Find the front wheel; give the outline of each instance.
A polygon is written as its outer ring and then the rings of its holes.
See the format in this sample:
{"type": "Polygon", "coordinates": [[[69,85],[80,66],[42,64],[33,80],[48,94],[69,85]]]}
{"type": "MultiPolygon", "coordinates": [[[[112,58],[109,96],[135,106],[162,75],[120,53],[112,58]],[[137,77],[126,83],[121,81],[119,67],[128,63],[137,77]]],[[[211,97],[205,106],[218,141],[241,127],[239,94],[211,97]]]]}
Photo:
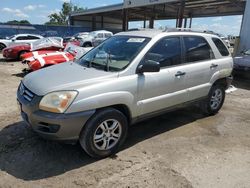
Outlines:
{"type": "Polygon", "coordinates": [[[206,115],[215,115],[221,108],[224,102],[225,98],[225,88],[221,85],[213,85],[206,100],[202,102],[201,107],[203,111],[206,115]]]}
{"type": "Polygon", "coordinates": [[[95,158],[103,158],[111,155],[115,153],[124,142],[127,135],[128,123],[127,119],[123,113],[113,108],[108,108],[96,112],[96,113],[87,123],[84,127],[80,135],[80,139],[79,140],[82,147],[86,152],[89,155],[95,158]]]}

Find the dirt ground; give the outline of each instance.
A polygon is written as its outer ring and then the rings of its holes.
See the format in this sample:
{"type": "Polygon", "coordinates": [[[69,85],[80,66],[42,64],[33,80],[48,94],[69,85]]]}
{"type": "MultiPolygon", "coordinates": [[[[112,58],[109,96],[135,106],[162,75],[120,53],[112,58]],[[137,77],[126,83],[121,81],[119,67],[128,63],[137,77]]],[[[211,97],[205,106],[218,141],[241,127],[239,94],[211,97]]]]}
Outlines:
{"type": "Polygon", "coordinates": [[[1,58],[0,63],[0,177],[0,187],[108,187],[171,187],[175,188],[182,187],[241,187],[250,187],[250,81],[239,80],[233,84],[239,89],[231,94],[227,95],[224,107],[217,116],[209,117],[203,116],[197,108],[189,108],[172,112],[138,124],[130,128],[129,135],[124,147],[114,157],[101,160],[95,160],[89,157],[84,153],[79,145],[68,145],[44,140],[40,138],[22,122],[16,104],[16,92],[19,82],[22,78],[21,70],[25,67],[19,62],[6,62],[1,58]]]}

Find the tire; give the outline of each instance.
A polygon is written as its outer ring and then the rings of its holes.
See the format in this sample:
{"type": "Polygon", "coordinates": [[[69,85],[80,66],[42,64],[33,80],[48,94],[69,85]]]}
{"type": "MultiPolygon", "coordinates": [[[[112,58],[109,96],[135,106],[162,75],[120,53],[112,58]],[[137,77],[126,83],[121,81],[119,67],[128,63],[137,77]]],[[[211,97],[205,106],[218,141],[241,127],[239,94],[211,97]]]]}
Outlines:
{"type": "Polygon", "coordinates": [[[79,140],[80,144],[87,154],[95,158],[104,158],[109,156],[117,152],[119,148],[124,142],[126,138],[127,134],[128,126],[128,122],[126,116],[121,112],[113,108],[107,108],[96,112],[93,116],[87,123],[81,132],[79,140]]]}
{"type": "Polygon", "coordinates": [[[6,49],[6,45],[2,43],[0,43],[0,53],[5,47],[6,49]]]}
{"type": "Polygon", "coordinates": [[[21,56],[26,53],[28,52],[26,51],[22,51],[20,52],[19,52],[18,56],[18,60],[21,60],[21,56]]]}
{"type": "Polygon", "coordinates": [[[210,116],[217,114],[221,108],[224,103],[225,97],[225,87],[222,85],[214,85],[210,90],[208,97],[201,103],[201,108],[204,114],[210,116]]]}

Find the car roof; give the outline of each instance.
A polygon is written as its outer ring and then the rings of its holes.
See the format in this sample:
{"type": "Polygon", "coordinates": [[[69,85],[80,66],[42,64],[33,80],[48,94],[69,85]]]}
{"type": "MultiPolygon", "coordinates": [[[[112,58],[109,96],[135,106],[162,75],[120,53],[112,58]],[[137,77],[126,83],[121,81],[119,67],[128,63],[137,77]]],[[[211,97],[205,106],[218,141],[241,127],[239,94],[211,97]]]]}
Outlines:
{"type": "Polygon", "coordinates": [[[14,36],[28,36],[28,35],[32,36],[43,37],[41,35],[35,34],[17,34],[14,36]]]}
{"type": "Polygon", "coordinates": [[[160,34],[169,33],[172,35],[187,35],[204,36],[202,37],[207,36],[219,38],[218,36],[213,34],[207,33],[205,33],[201,31],[196,31],[181,29],[183,30],[176,28],[172,29],[161,30],[157,29],[134,29],[124,32],[117,33],[116,35],[130,36],[141,37],[153,38],[158,35],[160,34]]]}
{"type": "Polygon", "coordinates": [[[92,33],[111,33],[112,35],[112,32],[105,30],[98,30],[96,31],[92,31],[92,33]]]}

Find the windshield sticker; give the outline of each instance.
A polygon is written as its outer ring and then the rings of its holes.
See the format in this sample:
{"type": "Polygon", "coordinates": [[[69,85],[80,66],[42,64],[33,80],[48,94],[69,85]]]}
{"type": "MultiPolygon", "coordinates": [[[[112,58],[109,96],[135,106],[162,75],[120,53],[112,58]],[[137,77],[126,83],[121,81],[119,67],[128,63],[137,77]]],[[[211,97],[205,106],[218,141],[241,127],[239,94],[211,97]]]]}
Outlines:
{"type": "Polygon", "coordinates": [[[141,43],[145,41],[145,38],[130,38],[130,40],[129,38],[127,42],[136,43],[141,43]]]}

